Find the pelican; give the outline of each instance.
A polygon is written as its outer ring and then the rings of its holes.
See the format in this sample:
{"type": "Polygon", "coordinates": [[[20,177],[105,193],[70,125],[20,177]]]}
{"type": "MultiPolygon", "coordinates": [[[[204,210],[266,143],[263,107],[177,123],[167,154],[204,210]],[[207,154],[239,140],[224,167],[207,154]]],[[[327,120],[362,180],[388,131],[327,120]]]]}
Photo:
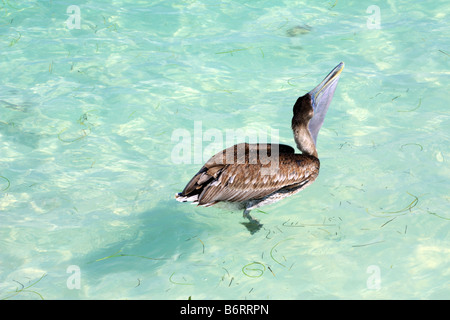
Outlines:
{"type": "Polygon", "coordinates": [[[228,148],[212,156],[187,184],[182,192],[175,195],[176,199],[181,202],[191,202],[200,206],[211,206],[221,202],[233,205],[235,209],[243,210],[243,216],[249,220],[249,225],[253,224],[257,231],[262,225],[250,216],[250,211],[259,207],[277,202],[284,198],[295,194],[304,189],[315,181],[319,173],[320,163],[316,147],[317,143],[317,137],[332,99],[345,63],[341,62],[329,73],[319,85],[305,95],[298,98],[293,108],[293,115],[291,125],[296,145],[301,152],[296,154],[293,147],[282,144],[255,144],[241,143],[228,148]]]}

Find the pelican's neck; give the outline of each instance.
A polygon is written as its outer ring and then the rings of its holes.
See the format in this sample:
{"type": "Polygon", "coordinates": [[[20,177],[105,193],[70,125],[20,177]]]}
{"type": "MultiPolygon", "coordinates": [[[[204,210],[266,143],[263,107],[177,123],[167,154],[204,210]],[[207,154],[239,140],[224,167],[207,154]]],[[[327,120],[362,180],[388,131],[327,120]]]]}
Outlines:
{"type": "Polygon", "coordinates": [[[318,154],[315,146],[314,141],[309,131],[306,126],[300,125],[296,126],[293,126],[294,139],[299,150],[304,154],[310,155],[315,157],[318,158],[318,154]]]}

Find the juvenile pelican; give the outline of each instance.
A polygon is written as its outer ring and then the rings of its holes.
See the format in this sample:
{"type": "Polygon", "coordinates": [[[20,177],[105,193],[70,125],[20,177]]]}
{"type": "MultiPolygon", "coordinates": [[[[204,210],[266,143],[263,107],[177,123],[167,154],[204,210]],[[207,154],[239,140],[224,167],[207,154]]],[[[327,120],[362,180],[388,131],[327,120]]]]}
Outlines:
{"type": "Polygon", "coordinates": [[[291,125],[297,147],[302,153],[298,155],[292,147],[282,144],[255,144],[241,143],[228,148],[216,154],[208,160],[196,175],[191,179],[182,192],[176,194],[176,199],[181,202],[190,202],[202,206],[210,206],[221,202],[225,202],[233,204],[244,211],[244,215],[257,230],[262,226],[250,216],[250,210],[272,203],[297,193],[314,182],[319,173],[320,164],[316,147],[318,134],[334,94],[340,75],[345,65],[341,61],[325,78],[318,86],[297,100],[293,108],[293,116],[291,125]]]}

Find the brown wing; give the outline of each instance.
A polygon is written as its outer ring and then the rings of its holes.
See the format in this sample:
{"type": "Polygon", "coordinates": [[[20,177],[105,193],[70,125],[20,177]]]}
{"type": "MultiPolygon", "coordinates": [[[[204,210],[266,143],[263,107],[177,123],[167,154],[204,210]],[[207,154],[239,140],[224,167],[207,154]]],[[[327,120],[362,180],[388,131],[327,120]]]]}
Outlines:
{"type": "Polygon", "coordinates": [[[233,164],[223,168],[217,178],[210,182],[204,189],[199,197],[199,204],[202,205],[223,201],[238,202],[262,198],[271,194],[276,191],[286,188],[294,188],[307,182],[311,182],[315,180],[318,174],[319,168],[319,164],[318,160],[312,157],[299,154],[280,154],[279,166],[278,170],[270,170],[268,165],[254,164],[233,164]],[[262,171],[267,168],[266,174],[262,171]]]}
{"type": "Polygon", "coordinates": [[[193,178],[181,193],[185,196],[199,194],[198,201],[199,205],[211,205],[220,201],[239,202],[262,198],[284,188],[294,188],[305,183],[314,181],[318,174],[319,168],[319,160],[315,157],[299,154],[294,154],[294,149],[285,145],[276,145],[279,151],[278,157],[269,158],[276,155],[273,152],[275,145],[240,144],[224,150],[211,158],[193,178]],[[246,152],[239,154],[239,149],[242,145],[246,152]],[[257,157],[252,157],[252,150],[257,150],[257,157]],[[272,162],[266,160],[271,158],[272,162]]]}
{"type": "Polygon", "coordinates": [[[216,179],[225,167],[230,164],[234,164],[257,163],[257,160],[252,162],[253,158],[268,156],[272,156],[272,150],[276,150],[280,153],[292,153],[296,152],[293,148],[287,145],[279,144],[255,144],[241,143],[220,151],[208,160],[205,164],[186,186],[180,195],[185,196],[190,196],[200,191],[209,182],[213,179],[216,179]],[[257,157],[252,156],[256,154],[257,157]]]}

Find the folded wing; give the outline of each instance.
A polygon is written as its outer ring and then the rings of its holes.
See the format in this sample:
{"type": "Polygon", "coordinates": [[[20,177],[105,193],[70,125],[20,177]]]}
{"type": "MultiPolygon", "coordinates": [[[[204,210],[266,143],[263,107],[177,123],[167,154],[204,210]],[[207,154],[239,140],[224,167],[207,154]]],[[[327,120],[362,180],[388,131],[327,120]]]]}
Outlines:
{"type": "Polygon", "coordinates": [[[320,165],[318,159],[311,156],[294,153],[294,149],[288,145],[260,144],[239,144],[224,150],[213,156],[190,181],[179,196],[192,199],[200,205],[210,206],[220,201],[241,202],[263,198],[283,189],[293,189],[315,180],[318,174],[320,165]]]}

